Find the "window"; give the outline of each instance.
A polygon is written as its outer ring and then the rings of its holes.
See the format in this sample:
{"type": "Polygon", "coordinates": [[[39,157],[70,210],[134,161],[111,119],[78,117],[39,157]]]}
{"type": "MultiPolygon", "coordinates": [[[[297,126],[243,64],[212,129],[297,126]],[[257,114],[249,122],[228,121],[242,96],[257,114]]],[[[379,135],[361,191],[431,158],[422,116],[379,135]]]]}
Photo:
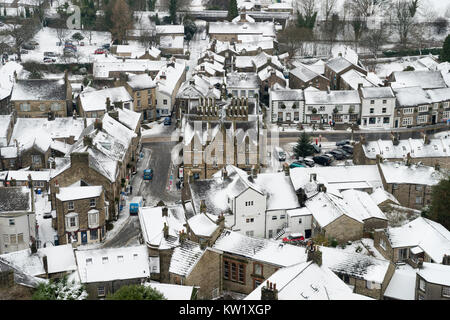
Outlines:
{"type": "Polygon", "coordinates": [[[255,263],[253,264],[254,268],[253,273],[256,275],[263,276],[263,267],[262,265],[258,263],[255,263]]]}
{"type": "Polygon", "coordinates": [[[388,108],[382,108],[382,113],[386,113],[387,109],[388,108]]]}
{"type": "Polygon", "coordinates": [[[383,123],[385,124],[389,124],[390,122],[390,118],[388,117],[383,117],[383,123]]]}
{"type": "Polygon", "coordinates": [[[416,200],[415,203],[418,204],[422,204],[423,202],[423,200],[421,196],[416,196],[416,200]]]}
{"type": "Polygon", "coordinates": [[[93,229],[91,230],[90,231],[90,240],[97,240],[98,238],[98,231],[97,229],[93,229]]]}
{"type": "Polygon", "coordinates": [[[418,109],[419,112],[428,112],[428,106],[424,105],[426,106],[419,106],[418,109]]]}
{"type": "Polygon", "coordinates": [[[86,261],[86,265],[91,265],[92,263],[92,258],[87,258],[86,261]]]}
{"type": "Polygon", "coordinates": [[[32,155],[32,163],[37,165],[40,164],[41,164],[41,156],[39,155],[32,155]]]}
{"type": "Polygon", "coordinates": [[[239,275],[238,280],[243,283],[245,278],[244,270],[244,266],[243,264],[239,264],[238,267],[239,274],[237,275],[239,275]]]}
{"type": "Polygon", "coordinates": [[[398,184],[394,183],[392,185],[392,189],[394,190],[398,189],[398,184]]]}
{"type": "Polygon", "coordinates": [[[255,289],[261,285],[262,281],[261,279],[254,279],[254,284],[253,288],[255,289]]]}
{"type": "Polygon", "coordinates": [[[370,104],[374,104],[375,102],[375,100],[370,100],[370,104]]]}
{"type": "Polygon", "coordinates": [[[73,201],[69,201],[68,204],[68,210],[74,210],[74,202],[73,201]]]}
{"type": "Polygon", "coordinates": [[[21,105],[20,103],[20,110],[23,111],[31,111],[31,109],[30,104],[26,103],[22,103],[21,105]]]}
{"type": "Polygon", "coordinates": [[[15,224],[15,219],[9,219],[9,226],[14,226],[15,224]]]}
{"type": "Polygon", "coordinates": [[[101,287],[96,288],[98,289],[98,296],[101,297],[105,296],[105,289],[102,285],[101,287]]]}
{"type": "Polygon", "coordinates": [[[402,121],[402,125],[405,126],[412,125],[413,123],[413,118],[411,117],[406,117],[408,118],[403,118],[402,121]]]}
{"type": "Polygon", "coordinates": [[[415,188],[416,191],[422,191],[423,190],[423,186],[421,185],[416,185],[415,188]]]}
{"type": "Polygon", "coordinates": [[[302,218],[299,218],[299,224],[303,223],[302,222],[302,218]]]}
{"type": "Polygon", "coordinates": [[[240,93],[241,98],[242,97],[246,97],[246,90],[241,90],[240,93]]]}
{"type": "Polygon", "coordinates": [[[387,100],[382,100],[382,103],[385,104],[387,103],[387,100]]]}
{"type": "Polygon", "coordinates": [[[7,244],[9,244],[9,235],[5,234],[3,236],[3,241],[6,247],[7,244]]]}
{"type": "Polygon", "coordinates": [[[76,225],[76,217],[73,217],[69,218],[69,223],[70,227],[76,227],[77,223],[76,225]]]}
{"type": "Polygon", "coordinates": [[[408,257],[408,249],[406,248],[402,248],[400,249],[399,250],[399,260],[406,260],[408,257]]]}
{"type": "Polygon", "coordinates": [[[375,124],[376,122],[376,118],[374,117],[370,117],[369,120],[369,124],[375,124]]]}
{"type": "Polygon", "coordinates": [[[130,103],[125,103],[124,106],[126,109],[130,109],[130,103]]]}
{"type": "Polygon", "coordinates": [[[382,238],[380,238],[380,247],[384,249],[385,251],[386,249],[386,243],[384,239],[382,238]]]}
{"type": "Polygon", "coordinates": [[[42,110],[44,113],[47,109],[45,104],[40,104],[39,108],[41,112],[42,110]]]}
{"type": "Polygon", "coordinates": [[[235,281],[237,280],[237,267],[236,263],[231,263],[231,279],[235,281]]]}
{"type": "Polygon", "coordinates": [[[137,98],[138,97],[142,96],[140,95],[140,91],[137,91],[136,94],[137,98]]]}
{"type": "Polygon", "coordinates": [[[164,99],[163,102],[164,105],[167,105],[167,99],[164,99]]]}
{"type": "Polygon", "coordinates": [[[254,235],[254,231],[253,230],[251,231],[246,231],[246,236],[251,237],[255,236],[254,235]]]}
{"type": "Polygon", "coordinates": [[[426,123],[427,121],[428,115],[421,115],[417,117],[417,122],[418,124],[422,123],[426,123]]]}
{"type": "Polygon", "coordinates": [[[141,105],[141,104],[140,100],[137,100],[137,106],[140,107],[141,105]]]}
{"type": "Polygon", "coordinates": [[[444,111],[443,114],[443,119],[449,119],[450,117],[450,111],[444,111]]]}
{"type": "Polygon", "coordinates": [[[320,106],[319,109],[319,111],[325,111],[325,106],[320,106]]]}
{"type": "Polygon", "coordinates": [[[24,242],[23,237],[23,233],[19,233],[17,236],[17,242],[20,244],[24,242]]]}
{"type": "Polygon", "coordinates": [[[61,105],[58,103],[52,103],[51,108],[52,111],[58,111],[62,110],[61,105]]]}
{"type": "Polygon", "coordinates": [[[370,113],[373,114],[374,112],[374,108],[370,108],[370,113]]]}
{"type": "Polygon", "coordinates": [[[273,237],[273,230],[269,230],[269,231],[268,235],[269,233],[268,237],[271,238],[273,237]]]}
{"type": "Polygon", "coordinates": [[[313,110],[313,106],[308,106],[307,109],[308,111],[312,111],[313,110]]]}
{"type": "Polygon", "coordinates": [[[280,219],[285,219],[285,215],[283,213],[281,216],[280,214],[280,219]]]}
{"type": "Polygon", "coordinates": [[[245,204],[245,206],[253,206],[254,202],[252,201],[246,201],[245,204]]]}
{"type": "Polygon", "coordinates": [[[123,255],[119,255],[118,257],[117,255],[117,261],[119,262],[123,262],[124,260],[124,259],[123,255]]]}
{"type": "Polygon", "coordinates": [[[149,95],[151,95],[151,90],[149,88],[147,91],[148,96],[149,95]]]}
{"type": "Polygon", "coordinates": [[[254,222],[254,218],[247,218],[246,221],[246,223],[249,223],[254,222]]]}
{"type": "Polygon", "coordinates": [[[439,104],[438,103],[434,103],[433,108],[434,110],[435,108],[435,110],[439,108],[439,104]]]}
{"type": "Polygon", "coordinates": [[[108,263],[108,257],[102,257],[102,263],[104,264],[108,263]]]}
{"type": "Polygon", "coordinates": [[[91,199],[90,200],[90,207],[95,207],[96,205],[96,200],[97,199],[93,198],[91,199]]]}
{"type": "Polygon", "coordinates": [[[272,220],[277,220],[277,216],[272,216],[272,220]]]}
{"type": "Polygon", "coordinates": [[[17,238],[16,234],[11,234],[10,237],[10,244],[17,244],[17,238]]]}
{"type": "Polygon", "coordinates": [[[229,262],[226,260],[224,260],[224,279],[229,279],[229,262]]]}
{"type": "Polygon", "coordinates": [[[426,284],[424,280],[422,279],[420,279],[419,282],[419,289],[424,292],[425,292],[426,288],[426,284]]]}
{"type": "Polygon", "coordinates": [[[91,117],[93,118],[97,118],[97,112],[91,112],[91,117]]]}
{"type": "Polygon", "coordinates": [[[450,287],[448,286],[443,286],[442,289],[442,296],[445,297],[450,297],[450,287]]]}
{"type": "Polygon", "coordinates": [[[224,279],[225,279],[238,282],[245,283],[245,264],[232,261],[225,259],[224,260],[223,264],[224,270],[224,279]]]}
{"type": "Polygon", "coordinates": [[[137,260],[138,256],[139,255],[135,253],[134,255],[133,253],[133,260],[137,260]]]}
{"type": "Polygon", "coordinates": [[[414,112],[414,108],[404,108],[403,110],[403,114],[413,114],[414,112]]]}

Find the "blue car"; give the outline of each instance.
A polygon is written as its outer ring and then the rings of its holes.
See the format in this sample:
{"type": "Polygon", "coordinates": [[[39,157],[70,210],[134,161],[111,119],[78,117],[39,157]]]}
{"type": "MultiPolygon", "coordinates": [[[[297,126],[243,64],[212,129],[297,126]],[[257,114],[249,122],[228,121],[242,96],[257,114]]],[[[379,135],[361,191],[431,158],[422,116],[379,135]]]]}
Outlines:
{"type": "Polygon", "coordinates": [[[152,169],[146,169],[144,170],[143,179],[146,180],[152,180],[153,176],[153,172],[152,169]]]}
{"type": "Polygon", "coordinates": [[[164,125],[171,125],[171,118],[170,117],[166,117],[164,120],[164,125]]]}

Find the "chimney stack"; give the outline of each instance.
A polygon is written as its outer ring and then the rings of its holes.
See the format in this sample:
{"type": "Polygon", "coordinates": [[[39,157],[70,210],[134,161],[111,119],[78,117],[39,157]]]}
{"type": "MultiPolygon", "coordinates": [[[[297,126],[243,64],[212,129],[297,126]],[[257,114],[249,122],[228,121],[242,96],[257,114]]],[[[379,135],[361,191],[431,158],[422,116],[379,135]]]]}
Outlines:
{"type": "Polygon", "coordinates": [[[419,258],[418,261],[418,268],[421,269],[423,268],[423,258],[419,258]]]}
{"type": "Polygon", "coordinates": [[[205,200],[201,200],[200,203],[200,211],[201,213],[205,213],[206,215],[207,209],[206,205],[205,200]]]}
{"type": "Polygon", "coordinates": [[[311,240],[310,239],[307,243],[306,249],[307,251],[307,261],[313,261],[313,263],[315,263],[319,266],[323,265],[322,264],[322,252],[319,250],[318,246],[314,245],[313,241],[311,240]]]}
{"type": "Polygon", "coordinates": [[[310,176],[310,182],[318,180],[317,179],[317,174],[315,173],[311,173],[310,176]]]}
{"type": "Polygon", "coordinates": [[[42,258],[42,261],[46,276],[48,277],[48,264],[47,257],[45,254],[42,258]]]}
{"type": "Polygon", "coordinates": [[[434,167],[436,171],[440,171],[440,164],[437,162],[436,162],[434,167]]]}
{"type": "Polygon", "coordinates": [[[168,208],[167,207],[163,207],[162,210],[162,216],[168,217],[168,208]]]}
{"type": "Polygon", "coordinates": [[[163,232],[165,240],[166,239],[167,239],[169,235],[169,229],[166,223],[164,222],[163,232]]]}
{"type": "Polygon", "coordinates": [[[266,283],[266,287],[263,286],[261,289],[261,300],[278,300],[278,291],[276,288],[276,283],[272,283],[268,281],[266,283]]]}

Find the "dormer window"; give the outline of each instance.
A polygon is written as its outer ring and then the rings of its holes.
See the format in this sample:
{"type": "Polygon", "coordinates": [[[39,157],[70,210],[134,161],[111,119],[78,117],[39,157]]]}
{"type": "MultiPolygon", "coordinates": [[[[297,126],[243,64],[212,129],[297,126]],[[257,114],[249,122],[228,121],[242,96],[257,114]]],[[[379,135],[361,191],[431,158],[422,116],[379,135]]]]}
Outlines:
{"type": "Polygon", "coordinates": [[[92,263],[92,258],[87,258],[86,261],[86,265],[91,265],[92,263]]]}
{"type": "Polygon", "coordinates": [[[102,257],[102,262],[103,264],[107,264],[108,262],[108,257],[102,257]]]}

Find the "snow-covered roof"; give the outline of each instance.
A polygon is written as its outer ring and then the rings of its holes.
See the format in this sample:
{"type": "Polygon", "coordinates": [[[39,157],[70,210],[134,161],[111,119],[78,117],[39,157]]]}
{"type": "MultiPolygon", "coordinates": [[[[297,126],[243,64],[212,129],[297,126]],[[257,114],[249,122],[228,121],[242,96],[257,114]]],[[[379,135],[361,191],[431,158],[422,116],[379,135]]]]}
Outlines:
{"type": "Polygon", "coordinates": [[[410,166],[405,166],[407,165],[391,162],[384,162],[380,164],[380,168],[387,183],[408,184],[414,184],[427,185],[432,186],[438,184],[439,182],[444,176],[440,171],[436,171],[434,167],[419,165],[414,164],[410,166]]]}
{"type": "Polygon", "coordinates": [[[401,107],[411,107],[419,105],[432,103],[426,91],[419,86],[414,87],[407,87],[395,88],[393,89],[395,93],[398,105],[401,107]]]}
{"type": "Polygon", "coordinates": [[[391,88],[389,87],[364,87],[361,89],[362,97],[362,98],[369,99],[390,98],[395,98],[395,96],[391,88]]]}
{"type": "Polygon", "coordinates": [[[408,247],[413,247],[418,246],[422,249],[437,263],[441,263],[445,254],[450,256],[450,232],[445,227],[438,223],[422,217],[419,217],[414,220],[400,227],[386,229],[386,234],[393,248],[408,247]]]}
{"type": "Polygon", "coordinates": [[[450,156],[450,139],[441,138],[435,139],[430,139],[430,144],[424,144],[423,139],[414,139],[410,138],[403,140],[399,140],[399,144],[395,146],[391,140],[385,140],[369,141],[365,144],[362,145],[366,157],[372,159],[376,159],[376,155],[379,154],[386,159],[399,159],[404,160],[409,152],[412,158],[431,157],[446,157],[450,156]]]}
{"type": "Polygon", "coordinates": [[[430,102],[434,103],[439,102],[450,101],[450,88],[438,88],[436,89],[431,89],[425,91],[430,99],[430,102]]]}
{"type": "Polygon", "coordinates": [[[217,216],[211,215],[206,213],[206,214],[201,213],[194,216],[187,220],[187,223],[192,231],[196,236],[203,237],[210,237],[219,226],[214,222],[217,220],[217,216]]]}
{"type": "Polygon", "coordinates": [[[184,36],[182,35],[172,36],[174,35],[165,35],[160,37],[159,43],[159,47],[167,49],[172,48],[184,49],[184,36]]]}
{"type": "Polygon", "coordinates": [[[341,79],[347,83],[353,90],[357,90],[360,83],[364,87],[376,87],[377,84],[371,81],[363,74],[359,72],[354,69],[350,69],[350,70],[341,75],[341,79]]]}
{"type": "Polygon", "coordinates": [[[434,263],[430,263],[424,262],[422,268],[418,268],[417,274],[428,282],[445,286],[450,286],[450,265],[445,265],[434,263]]]}
{"type": "Polygon", "coordinates": [[[274,48],[274,42],[273,38],[269,37],[265,37],[260,35],[237,35],[238,41],[243,41],[234,44],[235,51],[242,54],[246,52],[258,51],[259,49],[264,50],[269,50],[274,48]]]}
{"type": "Polygon", "coordinates": [[[359,94],[358,90],[335,90],[327,92],[328,91],[308,91],[304,90],[305,100],[305,104],[311,105],[326,104],[324,105],[347,104],[359,104],[361,103],[359,94]]]}
{"type": "Polygon", "coordinates": [[[258,72],[258,79],[259,77],[260,81],[264,81],[268,79],[273,74],[284,81],[285,81],[284,74],[277,69],[272,68],[274,67],[268,66],[267,67],[258,72]]]}
{"type": "Polygon", "coordinates": [[[370,195],[373,201],[378,205],[383,202],[389,200],[393,202],[395,204],[400,205],[400,204],[396,198],[390,193],[385,190],[381,187],[377,188],[370,194],[370,195]]]}
{"type": "Polygon", "coordinates": [[[288,89],[278,90],[270,90],[270,93],[271,101],[297,101],[304,100],[304,97],[303,90],[299,89],[290,89],[286,88],[288,89]]]}
{"type": "Polygon", "coordinates": [[[275,37],[275,28],[273,22],[258,22],[252,23],[248,22],[244,23],[230,22],[209,22],[209,34],[260,34],[266,36],[275,37]]]}
{"type": "Polygon", "coordinates": [[[366,192],[357,190],[350,189],[350,190],[343,191],[341,192],[344,197],[344,199],[352,208],[354,212],[358,213],[363,221],[367,219],[374,218],[385,220],[388,220],[384,214],[377,205],[372,199],[370,195],[366,192]]]}
{"type": "Polygon", "coordinates": [[[315,219],[321,227],[325,227],[337,219],[344,215],[345,215],[353,219],[362,224],[363,222],[361,216],[346,200],[331,193],[327,193],[319,192],[319,193],[306,201],[305,205],[312,213],[315,219]]]}
{"type": "Polygon", "coordinates": [[[32,200],[31,189],[24,186],[20,187],[0,187],[0,213],[25,212],[31,212],[33,208],[31,202],[32,200]]]}
{"type": "Polygon", "coordinates": [[[276,284],[278,292],[278,300],[369,300],[370,298],[360,295],[352,293],[352,290],[327,267],[323,265],[319,266],[311,261],[301,263],[278,270],[247,296],[244,300],[261,300],[261,292],[262,288],[267,286],[267,281],[276,284]]]}
{"type": "Polygon", "coordinates": [[[184,60],[178,60],[173,64],[175,65],[163,68],[159,71],[155,78],[155,82],[157,83],[157,92],[163,92],[171,96],[177,84],[181,79],[185,71],[185,62],[181,62],[184,60]],[[165,75],[165,80],[164,78],[165,75]]]}
{"type": "Polygon", "coordinates": [[[203,97],[208,97],[212,96],[219,100],[221,94],[219,90],[214,87],[208,80],[209,78],[198,74],[194,74],[192,78],[187,81],[183,82],[179,89],[177,94],[177,98],[192,99],[203,97]]]}
{"type": "Polygon", "coordinates": [[[342,57],[336,57],[338,58],[334,58],[326,62],[326,66],[327,66],[336,73],[339,73],[345,69],[355,64],[342,57]]]}
{"type": "Polygon", "coordinates": [[[185,240],[178,246],[173,250],[172,256],[170,262],[169,268],[169,272],[186,277],[189,275],[193,268],[200,259],[205,251],[206,250],[202,249],[198,243],[187,240],[185,240]]]}
{"type": "Polygon", "coordinates": [[[360,165],[356,166],[343,166],[323,167],[301,168],[294,168],[290,170],[290,177],[295,190],[302,188],[311,180],[311,174],[315,174],[323,180],[327,182],[329,186],[337,185],[342,183],[357,182],[368,182],[371,186],[376,187],[382,186],[382,182],[380,174],[376,165],[360,165]]]}
{"type": "Polygon", "coordinates": [[[11,115],[0,115],[0,147],[3,147],[7,145],[8,141],[8,133],[11,123],[11,119],[12,119],[11,115]]]}
{"type": "Polygon", "coordinates": [[[321,75],[312,70],[308,66],[298,63],[296,68],[293,69],[289,71],[290,73],[304,82],[307,82],[317,77],[321,75]]]}
{"type": "Polygon", "coordinates": [[[11,101],[24,101],[28,100],[51,101],[57,101],[66,100],[66,90],[65,83],[64,79],[40,79],[26,80],[18,79],[14,85],[11,97],[11,101]]]}
{"type": "Polygon", "coordinates": [[[118,113],[118,118],[119,122],[134,132],[137,128],[141,118],[141,113],[135,112],[131,110],[124,108],[119,108],[117,109],[118,113]]]}
{"type": "Polygon", "coordinates": [[[272,240],[248,237],[237,232],[229,230],[224,230],[213,246],[213,248],[223,251],[225,253],[229,253],[246,257],[256,261],[258,261],[282,267],[294,265],[306,261],[306,256],[305,249],[301,247],[282,243],[272,240]]]}
{"type": "Polygon", "coordinates": [[[440,71],[394,71],[392,76],[395,80],[395,87],[413,87],[418,86],[424,89],[444,88],[447,87],[445,82],[440,71]]]}
{"type": "Polygon", "coordinates": [[[64,142],[56,140],[53,140],[51,143],[50,147],[51,149],[62,153],[62,154],[66,154],[70,149],[70,145],[64,142]]]}
{"type": "MultiPolygon", "coordinates": [[[[102,130],[110,136],[119,141],[123,144],[125,148],[128,148],[130,144],[132,139],[138,135],[135,133],[136,123],[137,117],[140,117],[140,115],[132,111],[124,111],[119,108],[118,111],[119,117],[119,121],[116,120],[107,113],[103,116],[102,121],[102,130]],[[121,120],[126,122],[130,127],[135,126],[131,128],[121,123],[121,120]],[[120,115],[122,115],[122,120],[120,116],[120,115]]],[[[95,138],[100,137],[101,133],[99,131],[95,138]]]]}
{"type": "Polygon", "coordinates": [[[257,89],[259,88],[259,84],[258,77],[256,73],[251,73],[235,72],[233,73],[228,73],[226,79],[227,88],[230,89],[230,88],[245,89],[257,89]]]}
{"type": "Polygon", "coordinates": [[[167,300],[191,300],[193,292],[195,287],[191,286],[172,284],[151,282],[149,283],[145,283],[144,286],[151,287],[162,293],[167,300]]]}
{"type": "Polygon", "coordinates": [[[16,158],[17,156],[17,148],[14,146],[10,146],[12,147],[4,147],[0,148],[0,153],[1,157],[5,159],[16,158]]]}
{"type": "Polygon", "coordinates": [[[156,25],[156,32],[158,35],[165,34],[180,34],[184,35],[184,25],[156,25]]]}
{"type": "Polygon", "coordinates": [[[95,78],[107,78],[110,76],[109,73],[114,71],[119,72],[138,72],[140,73],[146,70],[156,72],[162,68],[167,65],[167,61],[158,60],[140,59],[125,59],[125,61],[121,60],[113,61],[101,61],[93,63],[93,74],[95,78]]]}
{"type": "Polygon", "coordinates": [[[303,208],[298,208],[286,210],[287,215],[290,217],[297,217],[301,216],[312,215],[312,212],[306,207],[301,207],[303,208]]]}
{"type": "Polygon", "coordinates": [[[77,250],[75,254],[78,267],[79,276],[82,283],[102,282],[119,280],[145,278],[150,277],[148,254],[146,246],[141,246],[86,250],[77,250]]]}
{"type": "Polygon", "coordinates": [[[28,179],[28,175],[31,175],[31,180],[34,181],[47,181],[47,183],[50,179],[50,171],[38,171],[16,170],[11,170],[9,171],[8,172],[8,179],[6,180],[10,181],[13,179],[19,181],[27,181],[28,179]]]}
{"type": "Polygon", "coordinates": [[[148,245],[156,247],[160,249],[166,249],[172,247],[172,242],[168,242],[164,237],[164,231],[163,233],[164,224],[166,224],[168,228],[168,235],[177,238],[180,231],[186,232],[184,225],[186,223],[184,215],[184,208],[180,205],[168,207],[168,215],[163,217],[163,207],[144,207],[140,208],[138,215],[144,241],[148,245]]]}
{"type": "Polygon", "coordinates": [[[132,102],[133,99],[125,88],[126,87],[121,86],[121,87],[108,88],[95,91],[91,91],[87,92],[85,91],[81,92],[79,96],[82,106],[82,107],[85,112],[94,111],[106,111],[106,106],[107,98],[109,98],[112,106],[116,102],[132,102]]]}
{"type": "Polygon", "coordinates": [[[156,85],[152,78],[148,75],[144,73],[145,74],[132,75],[131,73],[129,76],[129,81],[127,81],[127,83],[132,89],[139,90],[153,88],[157,87],[156,86],[156,85]]]}
{"type": "Polygon", "coordinates": [[[353,252],[347,252],[337,248],[325,247],[320,247],[320,251],[322,251],[322,261],[323,265],[329,268],[334,272],[340,274],[346,274],[352,277],[374,282],[379,284],[383,283],[385,277],[390,263],[389,261],[376,258],[365,254],[353,252]]]}
{"type": "Polygon", "coordinates": [[[263,191],[267,198],[267,210],[271,210],[290,209],[296,208],[300,206],[298,200],[297,196],[290,180],[289,176],[287,176],[282,172],[277,173],[261,173],[257,175],[256,179],[254,179],[254,183],[263,191]]]}
{"type": "Polygon", "coordinates": [[[384,296],[395,299],[402,300],[415,300],[416,271],[411,269],[396,269],[385,291],[384,296]]]}
{"type": "Polygon", "coordinates": [[[81,186],[79,187],[61,187],[58,194],[57,192],[56,194],[56,198],[62,201],[77,200],[82,199],[99,197],[101,194],[102,190],[102,186],[81,186]]]}
{"type": "MultiPolygon", "coordinates": [[[[252,17],[247,14],[244,14],[244,18],[247,22],[251,22],[252,23],[256,21],[252,18],[252,17]]],[[[233,20],[232,18],[232,22],[241,22],[241,15],[236,16],[233,20]]]]}

